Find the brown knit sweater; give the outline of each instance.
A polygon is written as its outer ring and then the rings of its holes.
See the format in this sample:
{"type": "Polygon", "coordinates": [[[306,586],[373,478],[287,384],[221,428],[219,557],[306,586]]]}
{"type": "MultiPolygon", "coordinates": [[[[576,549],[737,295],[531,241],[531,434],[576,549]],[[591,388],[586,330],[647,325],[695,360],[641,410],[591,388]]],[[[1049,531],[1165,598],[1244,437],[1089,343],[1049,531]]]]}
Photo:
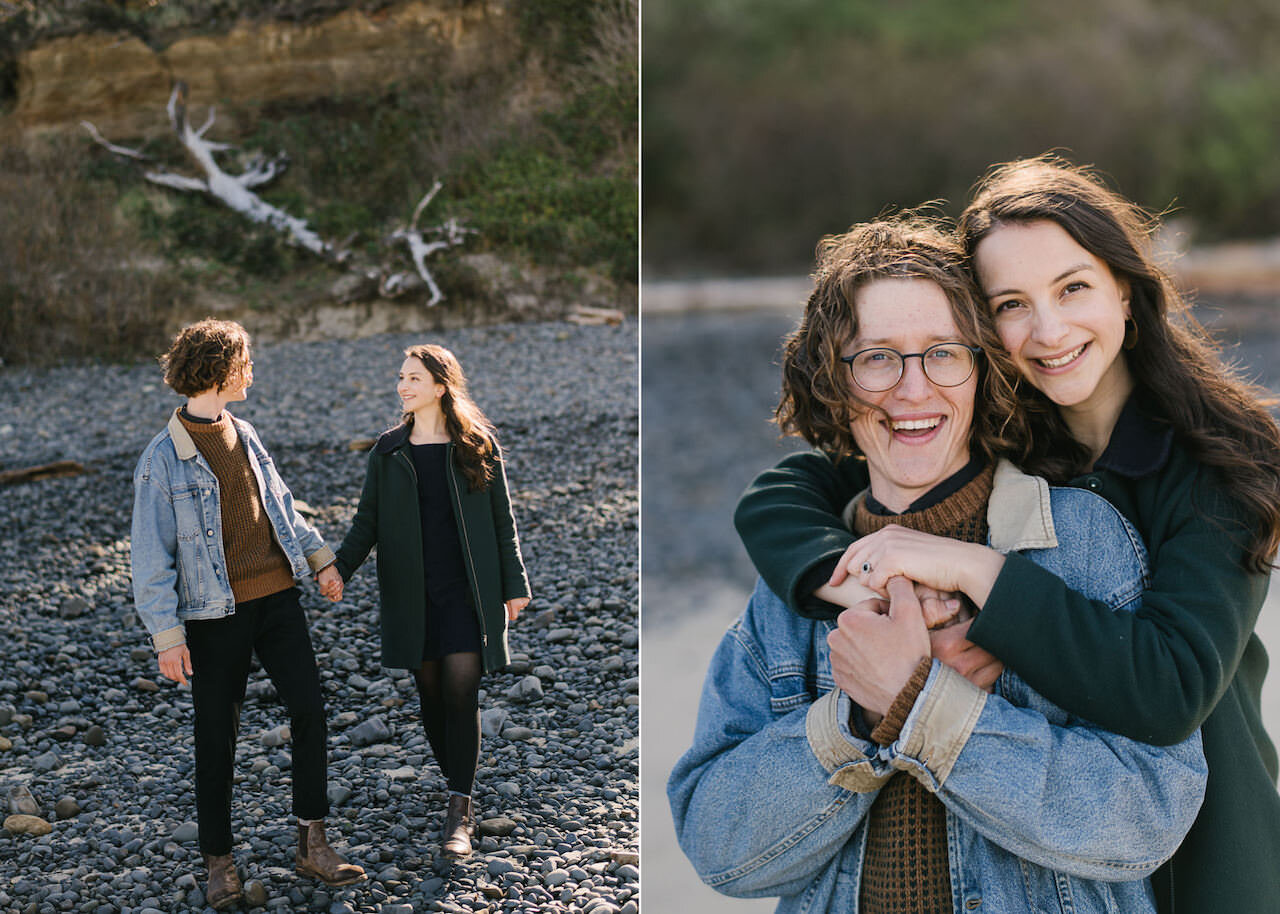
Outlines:
{"type": "MultiPolygon", "coordinates": [[[[913,776],[901,771],[886,781],[869,812],[867,844],[860,887],[860,911],[866,914],[949,914],[953,909],[949,870],[945,809],[941,802],[913,776]]],[[[994,469],[990,466],[961,489],[925,510],[894,516],[873,515],[861,501],[857,506],[853,520],[854,533],[863,536],[892,524],[968,542],[986,543],[987,534],[986,510],[992,487],[994,469]]],[[[881,721],[872,732],[871,739],[881,745],[890,745],[896,739],[926,681],[931,663],[923,660],[881,721]]]]}
{"type": "Polygon", "coordinates": [[[223,543],[229,581],[236,604],[266,596],[293,587],[294,581],[288,559],[275,539],[247,456],[228,412],[224,409],[217,421],[211,424],[190,421],[179,411],[179,419],[190,434],[196,447],[208,463],[218,481],[223,543]]]}

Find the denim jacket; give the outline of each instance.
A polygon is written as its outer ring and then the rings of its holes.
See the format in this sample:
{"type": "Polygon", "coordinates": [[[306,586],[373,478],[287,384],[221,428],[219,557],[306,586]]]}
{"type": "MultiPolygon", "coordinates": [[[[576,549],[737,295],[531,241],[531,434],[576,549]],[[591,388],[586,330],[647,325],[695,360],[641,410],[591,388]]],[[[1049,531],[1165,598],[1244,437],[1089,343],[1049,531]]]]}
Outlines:
{"type": "MultiPolygon", "coordinates": [[[[134,473],[135,495],[131,531],[131,563],[135,606],[157,652],[186,642],[182,620],[220,618],[235,613],[235,601],[226,571],[217,478],[175,412],[164,430],[152,440],[141,455],[134,473]]],[[[334,556],[317,531],[296,511],[292,496],[250,423],[231,417],[245,450],[272,530],[291,567],[294,579],[301,580],[333,562],[334,556]]]]}
{"type": "MultiPolygon", "coordinates": [[[[800,618],[761,582],[742,617],[729,629],[714,656],[705,682],[693,745],[672,770],[667,790],[681,846],[705,882],[730,896],[781,896],[778,912],[857,912],[868,812],[883,782],[900,770],[920,780],[945,805],[954,912],[1154,912],[1149,875],[1175,851],[1201,807],[1207,774],[1198,731],[1181,744],[1158,749],[1102,730],[1050,704],[1006,668],[990,695],[936,660],[895,744],[883,748],[860,737],[849,727],[851,700],[834,685],[826,638],[834,623],[800,618]]],[[[1086,490],[1054,488],[1003,463],[998,467],[988,511],[991,546],[1003,552],[1018,550],[1079,589],[1123,612],[1137,608],[1146,574],[1145,550],[1134,530],[1107,501],[1086,490]]]]}

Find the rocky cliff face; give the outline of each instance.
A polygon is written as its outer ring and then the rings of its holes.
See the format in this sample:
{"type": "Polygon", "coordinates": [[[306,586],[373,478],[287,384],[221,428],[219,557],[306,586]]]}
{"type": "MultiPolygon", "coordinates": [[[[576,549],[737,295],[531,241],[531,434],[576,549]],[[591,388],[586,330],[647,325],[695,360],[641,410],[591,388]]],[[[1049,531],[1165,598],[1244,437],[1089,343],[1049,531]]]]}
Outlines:
{"type": "Polygon", "coordinates": [[[88,33],[48,40],[25,52],[18,61],[17,104],[7,120],[25,132],[72,127],[83,119],[92,121],[110,137],[137,136],[167,130],[167,119],[160,113],[175,79],[188,82],[192,105],[257,102],[359,94],[395,81],[424,80],[447,84],[463,82],[481,71],[515,65],[518,49],[502,6],[496,2],[458,4],[415,0],[377,11],[349,10],[312,22],[245,22],[222,34],[185,37],[157,51],[131,35],[88,33]]]}

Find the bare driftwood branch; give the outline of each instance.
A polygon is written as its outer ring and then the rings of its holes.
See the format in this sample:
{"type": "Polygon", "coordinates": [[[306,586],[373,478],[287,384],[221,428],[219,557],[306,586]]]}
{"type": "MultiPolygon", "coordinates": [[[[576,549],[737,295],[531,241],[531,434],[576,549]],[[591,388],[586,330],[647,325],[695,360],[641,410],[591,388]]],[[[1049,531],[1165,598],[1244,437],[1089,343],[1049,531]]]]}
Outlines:
{"type": "MultiPolygon", "coordinates": [[[[422,213],[442,187],[438,179],[416,207],[408,227],[392,232],[388,240],[406,242],[419,276],[426,284],[432,295],[426,305],[433,306],[443,300],[444,296],[426,265],[426,258],[437,251],[462,244],[467,234],[474,234],[475,230],[458,224],[455,219],[449,219],[445,223],[425,230],[442,235],[440,239],[428,242],[416,225],[422,213]]],[[[384,296],[393,297],[404,288],[403,274],[393,274],[381,283],[384,296]]]]}
{"type": "MultiPolygon", "coordinates": [[[[204,175],[203,179],[159,170],[145,171],[144,177],[153,183],[186,192],[199,192],[209,194],[234,211],[257,223],[268,225],[288,236],[292,242],[322,257],[341,262],[345,255],[319,236],[305,221],[265,202],[249,189],[264,185],[280,174],[288,160],[283,154],[271,160],[257,155],[240,175],[227,174],[217,163],[214,153],[233,149],[232,145],[205,140],[205,135],[216,121],[215,109],[211,108],[203,125],[197,131],[190,126],[186,102],[187,86],[180,81],[175,84],[166,107],[174,132],[192,160],[204,175]]],[[[136,159],[146,160],[141,153],[106,141],[91,123],[81,122],[95,140],[114,153],[136,159]]]]}
{"type": "Polygon", "coordinates": [[[51,463],[26,467],[0,472],[0,485],[7,485],[63,477],[79,475],[86,472],[86,468],[76,461],[66,460],[51,463]]]}
{"type": "Polygon", "coordinates": [[[442,183],[437,179],[432,186],[415,208],[414,212],[409,225],[410,230],[416,229],[417,223],[422,213],[442,188],[442,183]]]}
{"type": "MultiPolygon", "coordinates": [[[[153,168],[143,171],[144,178],[152,183],[180,191],[206,193],[252,221],[272,227],[298,245],[326,259],[346,264],[355,235],[336,245],[323,239],[304,221],[262,200],[251,190],[273,181],[287,166],[288,156],[283,152],[271,159],[259,153],[249,158],[238,176],[224,172],[213,154],[233,149],[232,145],[205,139],[216,120],[215,109],[211,107],[200,129],[191,129],[188,112],[186,84],[180,81],[175,83],[166,107],[175,135],[203,176],[196,177],[153,168]]],[[[436,226],[418,228],[423,213],[443,187],[437,179],[418,203],[407,227],[396,229],[385,240],[389,244],[406,246],[416,272],[348,264],[353,273],[375,282],[380,294],[391,299],[425,286],[429,291],[428,307],[436,305],[445,297],[427,266],[427,259],[439,251],[462,244],[475,230],[450,219],[436,226]]],[[[92,123],[81,122],[94,141],[115,154],[147,163],[152,158],[139,151],[107,141],[92,123]]]]}
{"type": "Polygon", "coordinates": [[[168,109],[172,125],[184,147],[205,174],[207,192],[235,211],[258,223],[269,225],[285,233],[297,244],[324,258],[336,258],[336,251],[302,220],[264,201],[249,190],[249,186],[261,186],[268,174],[272,177],[279,173],[282,163],[279,158],[269,167],[250,168],[247,181],[243,176],[232,176],[223,171],[214,158],[213,152],[226,147],[204,140],[202,134],[212,124],[213,114],[211,110],[208,123],[198,132],[191,129],[186,111],[186,84],[178,81],[171,94],[168,109]]]}
{"type": "Polygon", "coordinates": [[[149,161],[150,157],[137,150],[111,143],[105,139],[95,126],[90,122],[81,120],[80,124],[98,144],[115,154],[141,161],[149,161]]]}
{"type": "Polygon", "coordinates": [[[206,182],[200,179],[168,173],[151,171],[145,171],[144,176],[147,180],[159,185],[182,191],[200,192],[204,193],[208,192],[208,187],[206,182]]]}

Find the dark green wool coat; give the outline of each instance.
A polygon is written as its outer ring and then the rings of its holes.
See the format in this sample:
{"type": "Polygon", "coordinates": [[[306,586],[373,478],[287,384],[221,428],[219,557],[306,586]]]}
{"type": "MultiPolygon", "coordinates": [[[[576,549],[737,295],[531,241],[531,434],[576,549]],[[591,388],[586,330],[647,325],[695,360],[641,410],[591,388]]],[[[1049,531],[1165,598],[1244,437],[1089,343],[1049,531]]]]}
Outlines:
{"type": "MultiPolygon", "coordinates": [[[[1209,775],[1204,803],[1180,849],[1152,878],[1160,914],[1213,911],[1280,911],[1280,796],[1276,789],[1277,755],[1262,725],[1260,690],[1269,660],[1254,629],[1269,579],[1243,567],[1242,528],[1220,482],[1175,441],[1167,428],[1157,432],[1150,421],[1132,413],[1118,424],[1111,441],[1127,436],[1130,452],[1148,459],[1090,473],[1070,482],[1107,497],[1135,526],[1148,546],[1151,578],[1137,613],[1116,613],[1067,589],[1062,581],[1024,557],[1010,556],[967,636],[1017,671],[1032,687],[1059,706],[1124,736],[1163,746],[1178,742],[1200,726],[1209,775]]],[[[734,522],[764,581],[795,608],[804,574],[821,561],[840,555],[853,539],[838,515],[841,507],[867,484],[864,462],[848,459],[836,464],[817,451],[792,455],[755,479],[738,504],[734,522]]]]}
{"type": "MultiPolygon", "coordinates": [[[[409,428],[403,424],[384,433],[370,452],[365,482],[353,523],[336,554],[336,565],[344,580],[348,580],[376,544],[383,666],[413,670],[422,663],[426,600],[416,471],[408,448],[409,428]]],[[[470,601],[477,610],[482,636],[484,669],[489,673],[506,665],[509,659],[507,639],[505,601],[531,595],[521,555],[500,454],[492,481],[485,490],[469,491],[467,479],[455,462],[455,446],[449,443],[446,464],[458,533],[466,566],[470,601]]]]}

